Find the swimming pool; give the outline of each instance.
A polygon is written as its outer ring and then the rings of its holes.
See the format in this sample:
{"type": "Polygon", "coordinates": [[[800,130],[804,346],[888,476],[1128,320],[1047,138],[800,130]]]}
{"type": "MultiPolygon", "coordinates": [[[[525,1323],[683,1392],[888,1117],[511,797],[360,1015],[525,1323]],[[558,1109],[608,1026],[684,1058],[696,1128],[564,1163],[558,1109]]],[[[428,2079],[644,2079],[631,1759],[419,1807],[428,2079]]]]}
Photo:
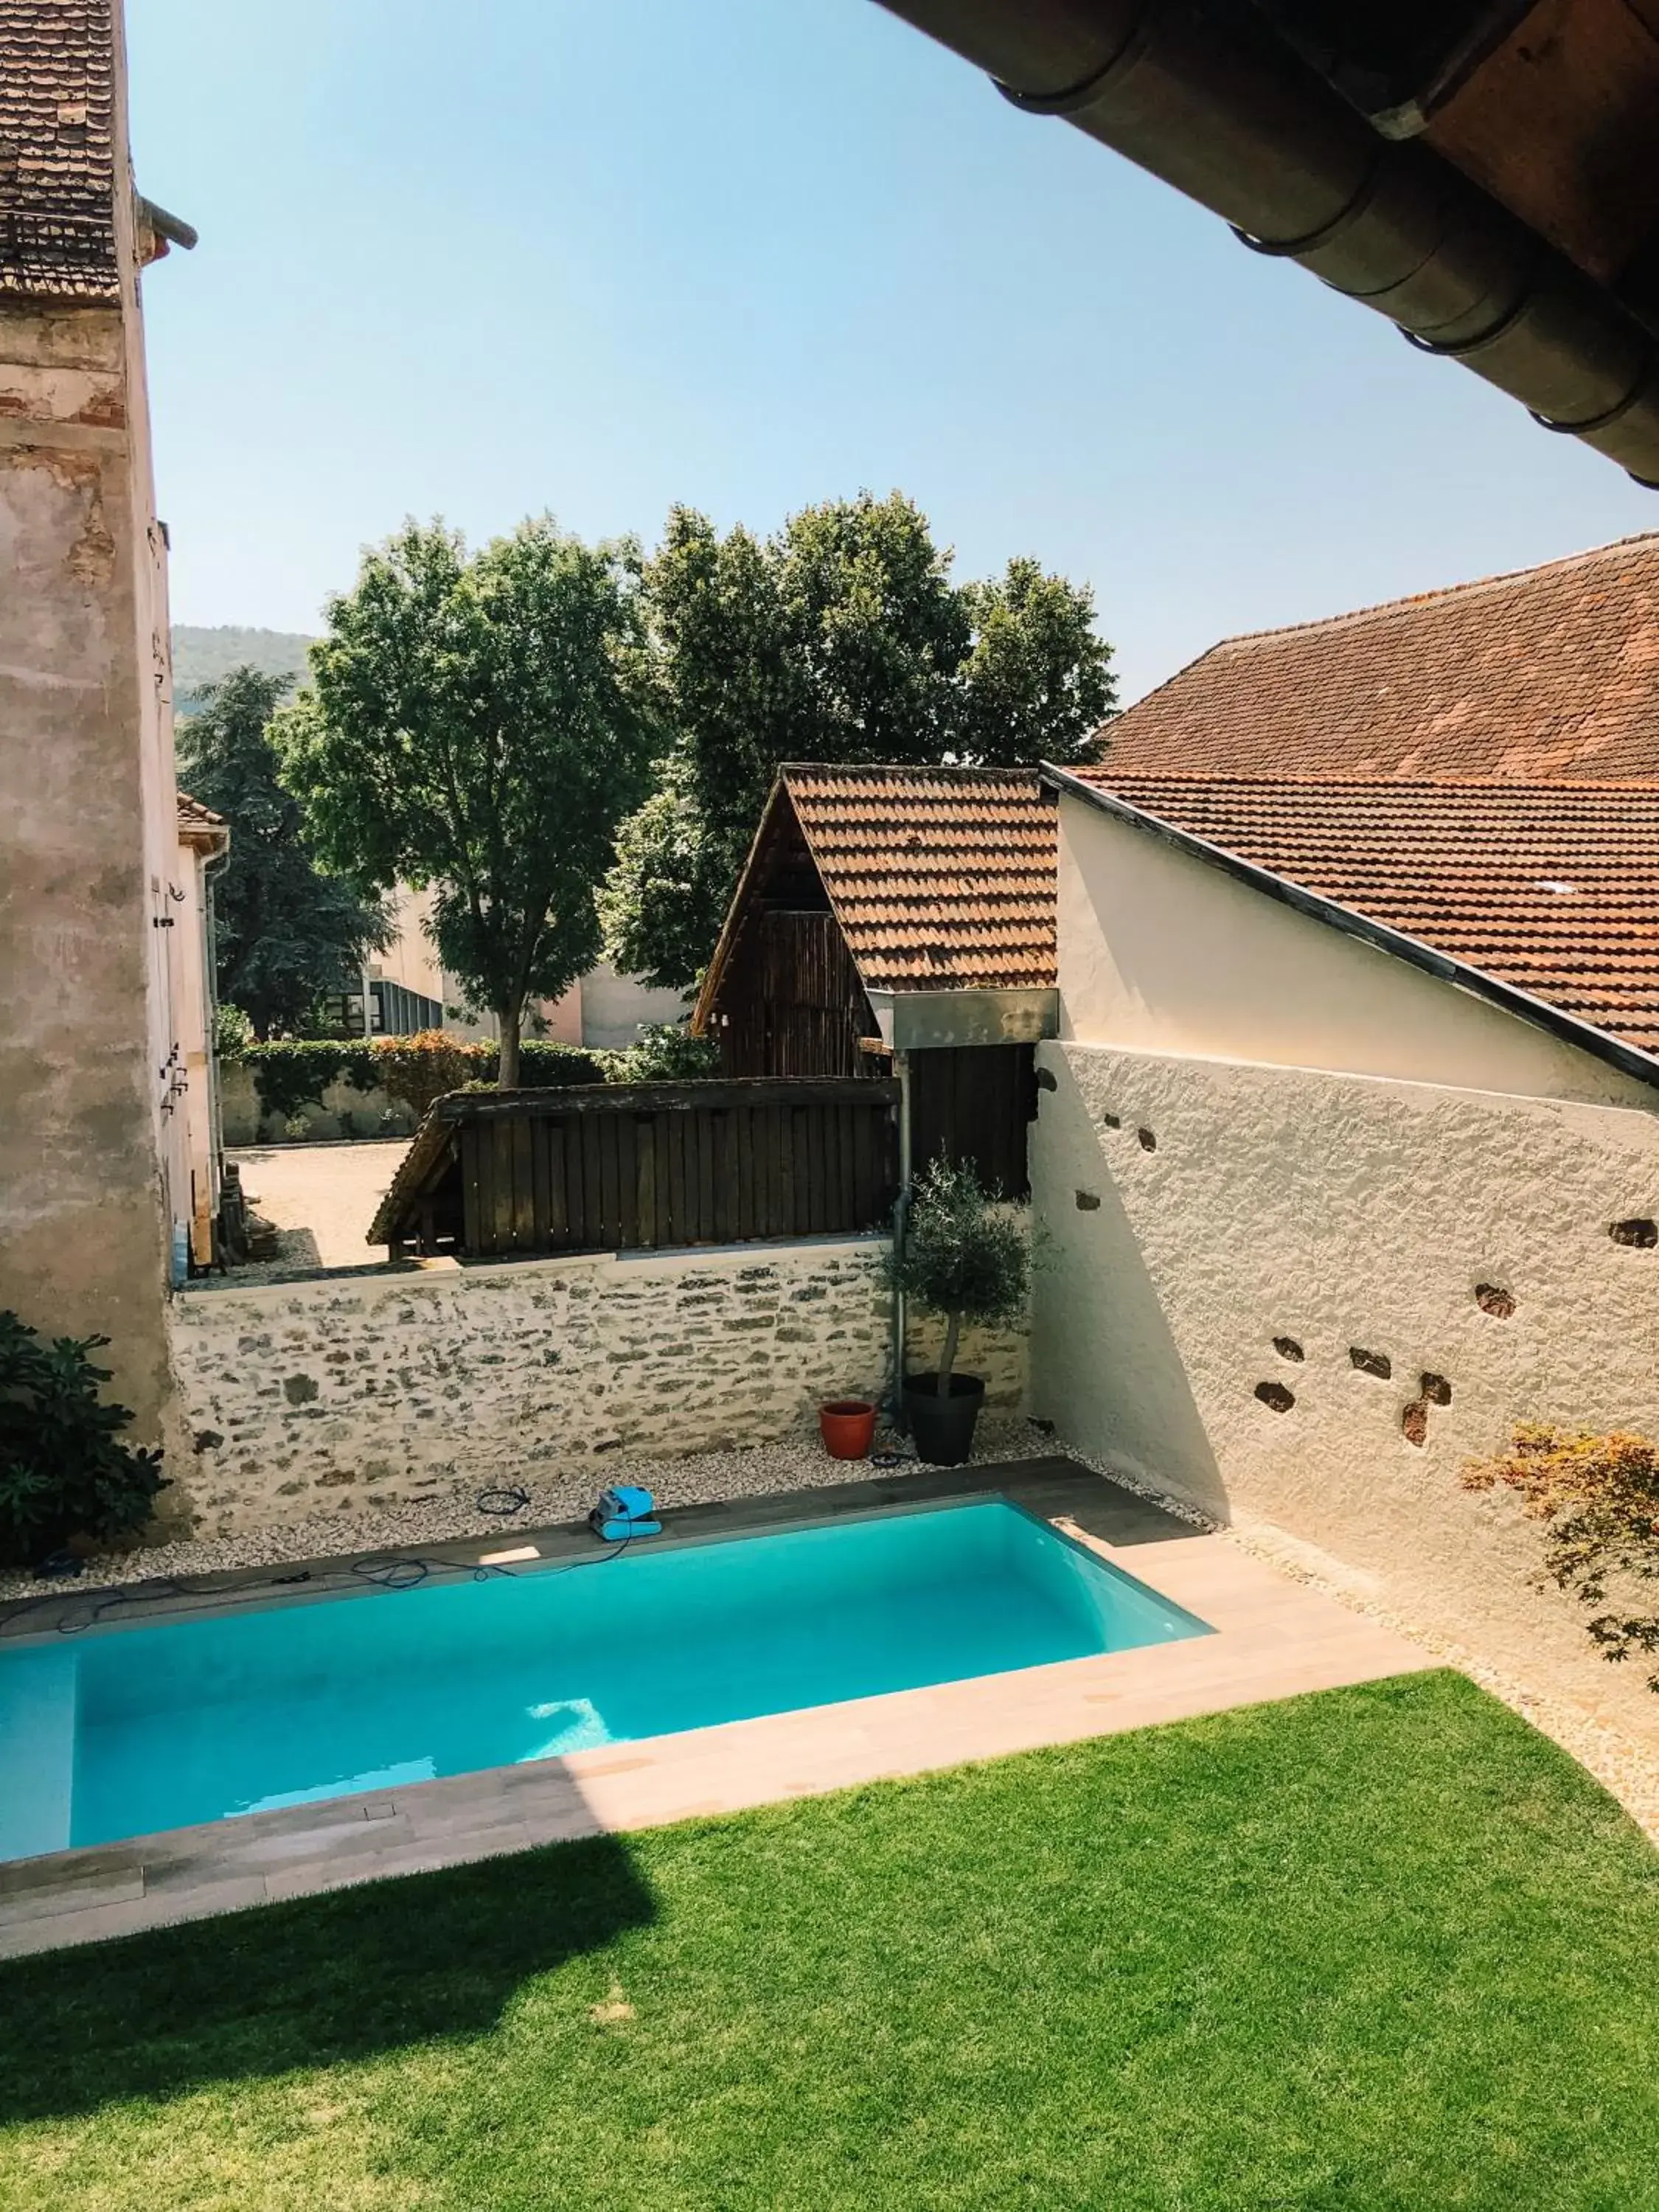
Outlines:
{"type": "Polygon", "coordinates": [[[1001,1498],[957,1504],[890,1509],[776,1532],[678,1544],[668,1540],[483,1581],[427,1582],[416,1589],[264,1606],[0,1647],[0,1860],[84,1845],[744,1718],[1206,1634],[1206,1625],[1001,1498]]]}

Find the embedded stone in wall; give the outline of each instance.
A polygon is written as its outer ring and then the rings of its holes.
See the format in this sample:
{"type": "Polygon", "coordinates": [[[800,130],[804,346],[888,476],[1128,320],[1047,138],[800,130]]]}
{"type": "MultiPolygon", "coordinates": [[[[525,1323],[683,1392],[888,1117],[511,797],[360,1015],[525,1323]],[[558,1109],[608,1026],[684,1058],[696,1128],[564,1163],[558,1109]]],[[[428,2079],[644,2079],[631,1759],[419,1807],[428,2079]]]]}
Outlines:
{"type": "Polygon", "coordinates": [[[1659,1223],[1650,1218],[1630,1218],[1610,1224],[1608,1234],[1615,1244],[1635,1249],[1650,1249],[1659,1244],[1659,1223]]]}
{"type": "Polygon", "coordinates": [[[1424,1372],[1420,1376],[1419,1385],[1420,1395],[1427,1403],[1443,1407],[1452,1403],[1452,1389],[1449,1381],[1443,1376],[1431,1372],[1424,1372]]]}
{"type": "Polygon", "coordinates": [[[1349,1354],[1352,1365],[1355,1370],[1382,1380],[1389,1380],[1392,1374],[1392,1363],[1389,1355],[1352,1346],[1349,1354]]]}
{"type": "Polygon", "coordinates": [[[1149,1127],[1142,1127],[1137,1129],[1137,1139],[1141,1148],[1149,1152],[1156,1150],[1158,1141],[1155,1134],[1149,1127]]]}
{"type": "Polygon", "coordinates": [[[1079,1188],[1075,1191],[1075,1205],[1079,1211],[1091,1212],[1099,1210],[1102,1200],[1097,1194],[1079,1188]]]}
{"type": "Polygon", "coordinates": [[[1477,1285],[1474,1293],[1475,1301],[1481,1311],[1494,1318],[1506,1320],[1513,1316],[1517,1304],[1512,1295],[1501,1286],[1487,1283],[1477,1285]]]}
{"type": "Polygon", "coordinates": [[[1265,1381],[1255,1385],[1254,1396],[1271,1410],[1282,1413],[1291,1410],[1296,1401],[1293,1393],[1284,1384],[1276,1381],[1265,1381]]]}
{"type": "Polygon", "coordinates": [[[1429,1419],[1427,1405],[1420,1399],[1409,1403],[1404,1409],[1401,1419],[1402,1432],[1407,1443],[1420,1449],[1425,1443],[1428,1432],[1429,1419]]]}
{"type": "Polygon", "coordinates": [[[1302,1363],[1304,1358],[1304,1348],[1297,1340],[1287,1335],[1279,1335],[1273,1340],[1274,1351],[1283,1358],[1293,1363],[1302,1363]]]}

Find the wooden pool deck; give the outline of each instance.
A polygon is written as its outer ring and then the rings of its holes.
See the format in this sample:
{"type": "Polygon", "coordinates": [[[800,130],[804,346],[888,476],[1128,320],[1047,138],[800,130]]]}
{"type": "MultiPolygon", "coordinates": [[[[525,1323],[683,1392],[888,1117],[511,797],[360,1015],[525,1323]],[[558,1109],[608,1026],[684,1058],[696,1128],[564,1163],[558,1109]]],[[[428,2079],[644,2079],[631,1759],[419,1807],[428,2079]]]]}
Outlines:
{"type": "MultiPolygon", "coordinates": [[[[22,1955],[574,1838],[653,1826],[1430,1668],[1438,1662],[1416,1645],[1216,1536],[1205,1534],[1073,1462],[1056,1457],[951,1471],[894,1474],[784,1496],[685,1509],[671,1516],[661,1542],[693,1540],[815,1522],[880,1506],[1000,1494],[1050,1521],[1212,1626],[1210,1636],[726,1723],[580,1753],[0,1864],[0,1957],[22,1955]]],[[[276,1603],[304,1605],[356,1590],[365,1601],[386,1595],[355,1571],[362,1556],[203,1578],[187,1589],[85,1591],[0,1609],[0,1650],[15,1636],[72,1632],[102,1606],[102,1623],[81,1631],[276,1603]]],[[[464,1576],[488,1555],[531,1546],[549,1562],[591,1553],[595,1540],[580,1524],[380,1553],[377,1564],[414,1556],[464,1576]]]]}

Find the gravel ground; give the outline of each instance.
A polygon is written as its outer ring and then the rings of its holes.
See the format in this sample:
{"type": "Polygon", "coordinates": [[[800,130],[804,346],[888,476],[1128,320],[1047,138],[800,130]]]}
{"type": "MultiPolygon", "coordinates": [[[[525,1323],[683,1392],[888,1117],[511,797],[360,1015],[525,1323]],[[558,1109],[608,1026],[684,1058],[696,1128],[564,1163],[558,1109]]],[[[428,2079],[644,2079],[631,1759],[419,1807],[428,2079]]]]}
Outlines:
{"type": "MultiPolygon", "coordinates": [[[[751,1449],[665,1458],[606,1454],[601,1464],[586,1461],[579,1471],[521,1479],[529,1503],[507,1517],[479,1511],[476,1486],[360,1515],[313,1515],[279,1527],[221,1539],[185,1540],[100,1557],[88,1567],[87,1587],[137,1582],[161,1577],[193,1576],[552,1525],[584,1516],[603,1488],[623,1481],[651,1488],[664,1509],[787,1492],[859,1480],[876,1472],[902,1473],[830,1458],[814,1434],[751,1449]]],[[[1055,1450],[1052,1438],[1020,1414],[989,1409],[977,1423],[973,1462],[982,1464],[1045,1455],[1055,1450]]],[[[0,1576],[0,1601],[77,1587],[75,1583],[43,1583],[15,1573],[0,1576]]],[[[897,1446],[898,1439],[878,1432],[876,1449],[897,1446]]]]}
{"type": "Polygon", "coordinates": [[[1228,1527],[1104,1464],[1074,1451],[1067,1455],[1182,1519],[1237,1545],[1290,1577],[1314,1587],[1350,1608],[1370,1616],[1474,1680],[1564,1749],[1596,1778],[1656,1844],[1659,1844],[1659,1757],[1607,1724],[1571,1705],[1539,1695],[1516,1679],[1493,1668],[1469,1649],[1435,1629],[1406,1619],[1356,1589],[1334,1559],[1325,1572],[1310,1548],[1268,1525],[1228,1527]]]}
{"type": "Polygon", "coordinates": [[[385,1260],[385,1250],[368,1246],[365,1237],[380,1201],[409,1147],[407,1138],[244,1148],[226,1156],[240,1168],[244,1191],[252,1209],[270,1219],[281,1233],[278,1261],[235,1270],[237,1281],[262,1279],[276,1268],[362,1266],[385,1260]]]}

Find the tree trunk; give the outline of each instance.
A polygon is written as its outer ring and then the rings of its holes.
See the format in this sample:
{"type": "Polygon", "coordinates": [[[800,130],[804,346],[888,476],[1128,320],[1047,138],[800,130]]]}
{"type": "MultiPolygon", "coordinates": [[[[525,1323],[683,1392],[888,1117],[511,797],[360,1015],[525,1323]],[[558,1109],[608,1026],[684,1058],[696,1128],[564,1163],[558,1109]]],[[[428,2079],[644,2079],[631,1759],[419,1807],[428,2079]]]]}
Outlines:
{"type": "Polygon", "coordinates": [[[497,1010],[501,1033],[497,1085],[498,1090],[506,1091],[519,1088],[520,1074],[520,1048],[523,1008],[521,1001],[509,1010],[497,1010]]]}
{"type": "Polygon", "coordinates": [[[956,1311],[948,1316],[944,1343],[938,1373],[936,1395],[942,1399],[949,1395],[949,1383],[958,1346],[961,1316],[956,1311]]]}

